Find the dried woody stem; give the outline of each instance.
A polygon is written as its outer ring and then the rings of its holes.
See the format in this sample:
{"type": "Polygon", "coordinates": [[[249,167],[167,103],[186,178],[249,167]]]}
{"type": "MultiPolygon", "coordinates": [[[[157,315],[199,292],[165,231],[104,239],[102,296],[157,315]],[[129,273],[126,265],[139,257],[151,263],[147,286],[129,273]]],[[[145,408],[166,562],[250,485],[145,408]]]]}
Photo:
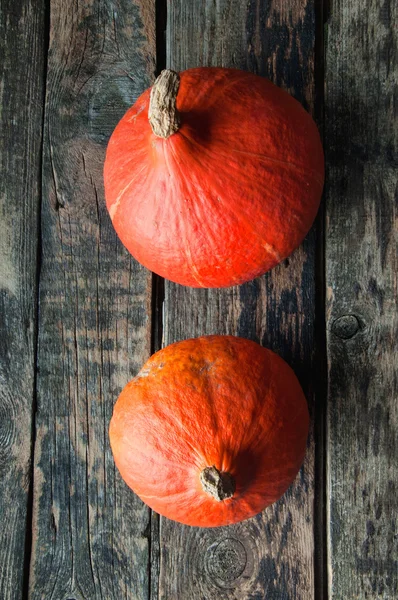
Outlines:
{"type": "Polygon", "coordinates": [[[203,469],[200,475],[200,480],[204,491],[210,495],[218,501],[222,501],[232,497],[235,491],[235,481],[231,474],[219,471],[215,466],[207,467],[203,469]]]}
{"type": "Polygon", "coordinates": [[[180,124],[180,118],[176,106],[176,101],[180,80],[178,73],[168,69],[162,71],[151,89],[148,116],[151,127],[156,136],[166,139],[178,131],[180,124]]]}

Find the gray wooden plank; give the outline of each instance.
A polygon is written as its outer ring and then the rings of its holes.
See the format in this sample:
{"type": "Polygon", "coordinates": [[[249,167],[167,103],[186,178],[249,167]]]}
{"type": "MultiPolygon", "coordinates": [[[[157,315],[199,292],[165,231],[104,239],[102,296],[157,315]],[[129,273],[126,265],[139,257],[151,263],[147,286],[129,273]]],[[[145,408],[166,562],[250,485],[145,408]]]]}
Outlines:
{"type": "Polygon", "coordinates": [[[137,2],[102,0],[84,2],[53,0],[51,15],[43,164],[42,251],[38,362],[38,397],[34,467],[33,543],[30,579],[30,597],[52,599],[147,599],[149,594],[150,511],[124,484],[115,468],[108,441],[108,427],[114,403],[122,388],[149,356],[151,348],[151,274],[132,259],[118,241],[106,211],[103,193],[102,172],[106,143],[114,127],[127,108],[153,80],[155,63],[154,8],[153,0],[137,2]]]}
{"type": "MultiPolygon", "coordinates": [[[[283,499],[257,517],[238,525],[226,528],[203,530],[182,526],[161,518],[161,566],[159,588],[159,598],[185,600],[235,598],[293,600],[314,598],[314,466],[315,460],[314,433],[312,428],[305,464],[295,482],[283,499]]],[[[201,2],[174,0],[168,6],[168,66],[178,70],[200,65],[237,67],[267,76],[289,91],[311,111],[314,107],[314,42],[315,36],[314,3],[310,1],[297,2],[255,0],[247,2],[221,0],[201,2]]],[[[270,273],[243,286],[221,290],[205,290],[189,289],[165,282],[165,305],[164,344],[188,337],[213,333],[238,335],[256,340],[280,353],[294,368],[304,386],[312,414],[315,410],[312,382],[314,359],[315,266],[315,235],[313,230],[294,255],[270,273]]]]}
{"type": "Polygon", "coordinates": [[[390,599],[398,597],[398,437],[397,370],[398,330],[397,243],[398,143],[397,109],[398,101],[397,36],[398,4],[388,1],[339,0],[332,4],[327,27],[325,107],[326,115],[325,143],[328,168],[326,255],[329,390],[328,399],[328,481],[330,598],[336,599],[390,599]]]}
{"type": "Polygon", "coordinates": [[[0,13],[0,280],[0,515],[1,519],[0,542],[0,598],[10,600],[22,598],[24,586],[24,563],[29,553],[29,493],[31,482],[32,421],[34,406],[34,371],[36,328],[36,292],[38,217],[40,202],[40,177],[44,84],[44,64],[46,48],[44,1],[16,0],[3,0],[0,13]]]}

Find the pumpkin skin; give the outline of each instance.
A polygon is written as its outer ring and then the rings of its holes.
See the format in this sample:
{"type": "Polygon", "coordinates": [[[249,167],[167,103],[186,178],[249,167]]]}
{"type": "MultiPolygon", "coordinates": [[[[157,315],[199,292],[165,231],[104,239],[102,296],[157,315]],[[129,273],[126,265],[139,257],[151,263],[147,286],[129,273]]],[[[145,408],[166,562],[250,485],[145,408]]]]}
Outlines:
{"type": "Polygon", "coordinates": [[[305,453],[309,424],[307,403],[299,383],[291,368],[276,354],[251,341],[231,336],[208,336],[179,342],[166,347],[153,355],[135,378],[128,383],[117,400],[110,425],[110,442],[115,462],[123,479],[136,494],[155,511],[171,519],[191,526],[212,527],[232,524],[253,516],[278,499],[290,486],[301,466],[305,453]],[[202,474],[213,467],[224,477],[230,477],[234,485],[225,499],[212,495],[203,487],[202,474]]]}
{"type": "Polygon", "coordinates": [[[167,279],[190,287],[225,287],[243,283],[266,272],[293,252],[309,231],[318,210],[324,182],[324,159],[319,133],[312,118],[295,99],[266,79],[240,70],[202,67],[181,72],[177,101],[181,122],[177,132],[164,139],[154,134],[148,120],[150,90],[145,91],[119,122],[108,144],[104,169],[106,203],[116,232],[127,249],[144,266],[167,279]]]}

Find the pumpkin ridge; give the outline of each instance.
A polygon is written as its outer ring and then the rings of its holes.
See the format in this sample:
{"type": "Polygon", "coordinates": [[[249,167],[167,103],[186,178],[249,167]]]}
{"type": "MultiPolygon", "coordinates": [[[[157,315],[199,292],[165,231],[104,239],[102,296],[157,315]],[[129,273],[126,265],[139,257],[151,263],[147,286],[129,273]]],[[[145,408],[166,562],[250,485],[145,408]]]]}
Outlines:
{"type": "MultiPolygon", "coordinates": [[[[181,464],[181,457],[175,457],[175,460],[171,460],[163,456],[162,461],[163,464],[171,466],[173,470],[177,468],[182,471],[186,471],[189,466],[186,464],[181,464]]],[[[145,459],[148,459],[148,453],[143,451],[140,447],[131,443],[131,438],[126,436],[123,440],[124,445],[131,450],[137,455],[139,455],[145,459]]]]}
{"type": "MultiPolygon", "coordinates": [[[[270,248],[272,252],[278,260],[282,260],[279,254],[273,246],[264,241],[257,232],[253,229],[252,224],[247,219],[242,217],[241,215],[237,216],[235,212],[230,209],[228,204],[223,203],[224,212],[234,216],[238,223],[240,221],[244,223],[247,227],[260,241],[261,245],[265,244],[270,248]]],[[[208,195],[204,191],[200,183],[196,177],[192,172],[190,176],[195,184],[195,189],[200,189],[202,193],[202,196],[208,199],[208,195]]],[[[214,202],[208,202],[211,204],[210,208],[212,209],[218,205],[214,202]]],[[[200,222],[203,226],[203,221],[201,220],[195,215],[197,218],[197,222],[200,222]]],[[[223,197],[219,194],[218,198],[220,199],[223,197]]],[[[200,165],[196,159],[195,156],[195,162],[200,165]]],[[[216,236],[212,236],[216,240],[216,236]]],[[[210,154],[210,152],[207,153],[210,154]]]]}
{"type": "MultiPolygon", "coordinates": [[[[251,156],[263,162],[269,162],[285,166],[289,169],[292,169],[304,175],[309,175],[314,178],[315,181],[322,189],[323,185],[321,178],[316,169],[308,168],[297,164],[287,160],[281,160],[275,159],[268,155],[247,151],[241,150],[231,147],[230,151],[238,155],[251,156]]],[[[180,131],[180,133],[187,141],[199,147],[201,153],[206,152],[209,157],[213,155],[217,158],[219,157],[228,160],[230,154],[222,152],[217,148],[210,151],[207,146],[203,145],[190,135],[184,130],[180,131]]],[[[301,224],[300,218],[297,214],[293,213],[288,217],[292,217],[301,224]]]]}
{"type": "MultiPolygon", "coordinates": [[[[244,219],[242,211],[239,216],[239,219],[246,224],[260,241],[261,245],[279,262],[285,258],[285,256],[278,252],[273,245],[263,239],[253,227],[253,223],[245,218],[244,219]]],[[[185,134],[185,131],[180,131],[181,135],[184,136],[187,141],[196,145],[201,149],[201,154],[206,153],[210,158],[213,153],[216,157],[219,156],[224,159],[228,159],[228,155],[214,150],[210,151],[207,147],[202,145],[196,140],[185,134]]],[[[307,228],[303,226],[302,220],[299,213],[291,211],[289,215],[289,219],[293,219],[298,225],[303,235],[307,232],[307,228]]],[[[290,164],[286,161],[281,161],[281,164],[288,166],[290,164]]],[[[196,161],[196,156],[192,155],[199,166],[202,166],[200,162],[196,161]]],[[[262,156],[255,153],[252,153],[253,157],[262,156]]],[[[308,170],[303,170],[301,174],[306,174],[308,170]]],[[[230,205],[223,203],[224,208],[230,205]]],[[[193,172],[189,175],[193,180],[193,172]]],[[[268,217],[267,221],[271,221],[271,217],[268,217]]],[[[196,179],[196,186],[200,187],[197,182],[196,179]]],[[[219,198],[224,197],[220,193],[219,198]]],[[[243,150],[241,154],[246,154],[243,150]]],[[[234,214],[230,211],[229,209],[229,214],[234,214]]],[[[247,153],[250,157],[251,153],[247,153]]],[[[240,151],[236,151],[238,154],[240,151]]]]}
{"type": "MultiPolygon", "coordinates": [[[[219,80],[213,78],[206,80],[205,85],[199,89],[202,90],[202,94],[196,94],[192,99],[192,105],[185,109],[183,102],[179,108],[183,112],[189,112],[196,109],[196,104],[200,105],[200,101],[204,95],[206,99],[210,97],[209,91],[211,94],[212,101],[206,105],[206,108],[202,111],[206,113],[209,109],[213,108],[218,101],[222,100],[226,90],[229,89],[246,78],[248,72],[242,72],[238,69],[230,68],[204,67],[208,71],[223,71],[220,76],[219,80]],[[228,72],[231,72],[236,78],[226,84],[223,83],[228,72]],[[220,81],[222,85],[218,88],[220,81]]],[[[180,73],[182,80],[184,82],[186,70],[180,73]]],[[[196,71],[203,68],[203,67],[198,67],[200,68],[188,69],[188,71],[196,71]]],[[[190,99],[188,98],[184,98],[184,102],[190,99]]],[[[188,77],[192,77],[193,73],[188,75],[188,77]]],[[[178,101],[178,94],[177,96],[177,103],[178,101]]]]}
{"type": "MultiPolygon", "coordinates": [[[[238,154],[255,157],[260,160],[268,161],[277,164],[285,165],[304,174],[309,174],[313,176],[318,184],[323,188],[323,183],[322,178],[319,174],[316,169],[307,167],[284,159],[278,159],[266,154],[247,151],[245,150],[240,150],[231,146],[229,151],[238,154]]],[[[189,128],[183,128],[179,132],[186,140],[195,145],[199,146],[200,152],[204,150],[209,154],[211,154],[207,146],[203,145],[194,138],[193,136],[189,135],[189,128]]],[[[217,157],[228,159],[229,153],[221,152],[218,148],[211,151],[217,157]]]]}
{"type": "MultiPolygon", "coordinates": [[[[183,242],[185,254],[192,270],[191,274],[194,279],[199,286],[205,287],[204,283],[199,271],[194,262],[191,251],[190,246],[189,240],[187,235],[182,235],[181,238],[183,242]]],[[[175,168],[179,175],[179,180],[184,187],[185,187],[187,192],[189,192],[189,188],[187,186],[187,182],[185,178],[177,158],[175,149],[171,143],[169,147],[172,154],[173,162],[175,168]]],[[[196,203],[195,202],[191,203],[194,208],[194,213],[197,223],[200,223],[203,227],[203,221],[198,218],[196,210],[196,203]]],[[[189,196],[192,197],[193,193],[188,193],[189,196]]],[[[212,235],[211,228],[209,230],[209,234],[212,235]]],[[[166,150],[164,154],[167,154],[166,150]]],[[[168,161],[168,169],[169,167],[169,163],[168,161]]],[[[181,196],[185,196],[182,193],[181,196]]]]}
{"type": "MultiPolygon", "coordinates": [[[[213,378],[209,375],[209,369],[205,369],[207,395],[206,393],[206,408],[211,415],[211,425],[213,429],[214,445],[216,449],[217,461],[221,470],[224,468],[224,461],[225,447],[223,438],[220,439],[219,433],[222,429],[217,408],[217,392],[214,388],[213,378]]],[[[208,353],[208,346],[211,341],[205,337],[201,337],[200,346],[202,361],[206,364],[208,360],[205,355],[208,353]]],[[[209,466],[209,462],[214,462],[205,455],[206,464],[205,462],[205,467],[209,466]]],[[[201,369],[201,377],[203,373],[201,369]]]]}
{"type": "MultiPolygon", "coordinates": [[[[232,215],[237,222],[244,223],[247,228],[252,234],[255,237],[259,240],[260,244],[273,258],[279,262],[284,258],[276,249],[273,245],[263,239],[252,224],[243,214],[236,215],[236,212],[231,210],[228,204],[223,201],[222,205],[225,213],[232,215]]],[[[207,196],[204,192],[200,183],[192,171],[190,174],[190,178],[195,182],[195,188],[201,189],[203,197],[207,196]]],[[[194,142],[209,154],[211,154],[206,147],[202,147],[198,142],[194,142]]],[[[180,132],[190,143],[192,140],[186,136],[181,130],[180,132]]],[[[217,197],[224,200],[222,194],[217,197]]],[[[197,221],[203,225],[203,221],[200,221],[197,217],[197,221]]],[[[211,207],[212,208],[217,204],[214,202],[211,207]]],[[[197,163],[196,156],[194,161],[197,163]]]]}
{"type": "MultiPolygon", "coordinates": [[[[182,220],[180,219],[177,221],[180,232],[180,239],[183,243],[184,247],[184,251],[186,258],[189,263],[191,270],[191,275],[198,285],[201,287],[203,286],[203,282],[200,277],[200,275],[195,264],[194,264],[189,246],[189,242],[181,229],[182,220]]],[[[180,177],[178,186],[176,186],[175,181],[177,178],[174,177],[174,170],[171,166],[168,154],[168,149],[174,146],[171,144],[162,144],[163,153],[164,159],[169,176],[169,180],[171,181],[171,185],[176,189],[177,193],[175,197],[181,196],[181,191],[180,186],[184,179],[180,177]]],[[[178,162],[174,160],[178,171],[178,162]]]]}
{"type": "MultiPolygon", "coordinates": [[[[200,189],[202,197],[204,197],[208,201],[210,198],[209,206],[208,208],[212,209],[212,213],[214,216],[214,207],[217,206],[217,203],[205,193],[201,185],[198,181],[196,177],[192,173],[192,181],[193,179],[192,188],[194,188],[193,193],[189,188],[188,183],[185,177],[177,157],[176,149],[171,145],[170,149],[173,155],[174,163],[176,166],[176,168],[179,172],[180,180],[183,181],[185,187],[189,197],[198,196],[196,189],[200,189]]],[[[192,202],[192,207],[194,216],[198,225],[203,228],[204,221],[198,216],[197,210],[199,203],[195,202],[192,202]]],[[[218,238],[212,231],[212,227],[208,227],[207,236],[212,238],[214,242],[217,242],[218,238]]],[[[217,244],[213,244],[214,247],[217,244]]],[[[200,276],[198,272],[199,278],[200,276]]]]}
{"type": "MultiPolygon", "coordinates": [[[[228,472],[233,476],[239,476],[239,471],[236,464],[239,453],[236,448],[237,431],[232,432],[229,427],[226,429],[226,424],[230,426],[229,413],[227,416],[227,423],[223,422],[221,415],[217,409],[220,406],[218,397],[220,393],[218,385],[210,375],[210,371],[206,371],[206,378],[207,384],[206,391],[206,397],[207,411],[211,412],[214,422],[212,425],[214,438],[214,449],[211,457],[206,455],[206,466],[213,465],[222,472],[228,472]],[[223,435],[218,435],[220,431],[223,435]]],[[[206,358],[206,354],[210,350],[206,347],[209,343],[208,337],[202,337],[200,346],[204,361],[206,358]]],[[[241,448],[242,444],[246,447],[245,441],[247,433],[246,426],[245,431],[239,430],[239,438],[238,447],[241,448]]],[[[229,354],[223,359],[223,369],[228,368],[227,366],[231,360],[231,367],[236,357],[229,354]]],[[[234,403],[233,390],[228,387],[227,390],[223,390],[222,395],[227,395],[230,399],[232,408],[234,403]]],[[[235,344],[235,337],[232,340],[232,349],[235,344]]],[[[254,417],[250,420],[254,423],[254,417]]]]}
{"type": "MultiPolygon", "coordinates": [[[[202,469],[207,459],[203,449],[194,446],[198,444],[198,440],[196,440],[194,444],[191,440],[192,438],[192,433],[184,424],[180,417],[175,411],[173,406],[169,407],[167,401],[167,396],[159,396],[161,403],[155,406],[156,412],[156,417],[160,424],[173,422],[173,425],[177,426],[183,436],[183,440],[192,453],[192,462],[186,465],[190,467],[194,467],[199,470],[202,469]]],[[[209,397],[208,407],[212,410],[213,415],[215,415],[215,411],[213,411],[214,401],[210,399],[211,393],[208,387],[209,397]]],[[[158,365],[154,363],[149,374],[156,377],[156,374],[158,365]]],[[[218,424],[216,421],[212,425],[214,436],[218,430],[218,424]]],[[[203,362],[205,362],[205,358],[203,353],[203,362]]],[[[194,374],[198,377],[198,372],[194,374]]],[[[211,381],[209,377],[207,381],[211,381]]]]}
{"type": "MultiPolygon", "coordinates": [[[[278,377],[277,369],[274,368],[282,359],[277,355],[273,356],[268,349],[262,348],[264,350],[262,360],[257,366],[260,370],[259,379],[266,380],[269,384],[269,388],[270,392],[265,397],[259,394],[259,390],[255,389],[254,392],[257,398],[257,402],[255,406],[255,410],[251,413],[249,422],[247,424],[247,431],[248,433],[254,430],[255,433],[246,437],[244,447],[246,452],[250,452],[254,456],[258,456],[267,457],[268,455],[272,456],[272,449],[275,435],[279,428],[277,421],[270,421],[269,415],[274,413],[276,405],[275,400],[278,377]],[[267,434],[263,433],[263,437],[256,436],[256,428],[266,416],[266,425],[265,430],[267,434]],[[272,356],[274,360],[270,360],[272,356]]],[[[272,473],[279,473],[280,467],[273,469],[268,468],[264,476],[267,483],[272,473]]]]}
{"type": "MultiPolygon", "coordinates": [[[[161,397],[161,405],[154,405],[152,401],[151,405],[146,405],[146,411],[150,410],[153,421],[158,423],[158,428],[164,434],[168,430],[162,429],[163,423],[171,423],[179,425],[180,429],[184,435],[184,441],[191,452],[191,462],[184,460],[184,453],[181,449],[178,453],[175,447],[171,442],[168,445],[171,451],[167,453],[167,459],[163,454],[162,459],[162,463],[167,463],[174,468],[177,467],[181,470],[185,470],[193,468],[200,470],[204,464],[205,460],[202,453],[195,447],[191,441],[191,434],[177,417],[172,410],[167,410],[167,398],[161,397]]],[[[124,442],[134,453],[139,454],[143,457],[149,456],[141,449],[141,439],[136,439],[129,436],[124,438],[124,442]]],[[[136,423],[141,423],[142,414],[138,413],[135,418],[136,423]]],[[[139,389],[135,392],[140,393],[139,389]]]]}
{"type": "Polygon", "coordinates": [[[162,405],[163,413],[162,417],[166,416],[166,422],[173,422],[173,424],[177,425],[183,433],[183,441],[192,453],[192,464],[187,464],[183,467],[181,464],[181,468],[193,467],[200,469],[204,461],[204,457],[203,452],[196,448],[191,440],[192,434],[184,425],[181,420],[177,418],[175,412],[171,411],[167,412],[164,409],[162,405]]]}
{"type": "Polygon", "coordinates": [[[108,208],[111,219],[113,221],[118,210],[124,198],[125,194],[128,189],[139,177],[146,169],[147,165],[145,163],[141,170],[135,172],[132,178],[129,182],[119,193],[115,200],[111,203],[110,203],[108,208]]]}
{"type": "MultiPolygon", "coordinates": [[[[165,468],[171,469],[174,473],[177,470],[183,473],[187,473],[192,469],[196,470],[200,470],[201,467],[197,465],[196,461],[193,460],[191,463],[186,460],[186,454],[182,450],[178,453],[174,452],[174,455],[168,452],[166,458],[165,454],[162,455],[160,464],[165,468]]],[[[133,451],[135,455],[138,455],[143,458],[146,463],[148,459],[153,457],[147,452],[143,452],[139,447],[135,445],[131,445],[128,440],[125,440],[125,445],[133,451]]],[[[194,452],[192,449],[192,455],[194,452]]]]}
{"type": "MultiPolygon", "coordinates": [[[[244,83],[246,88],[248,79],[254,78],[262,80],[262,84],[264,88],[261,92],[255,90],[256,94],[260,100],[264,100],[265,93],[271,90],[281,90],[270,79],[261,76],[257,76],[252,73],[235,68],[221,67],[196,67],[180,72],[181,80],[185,79],[185,75],[186,71],[195,71],[204,69],[209,71],[222,71],[221,76],[218,80],[214,78],[206,80],[205,85],[198,89],[203,90],[203,94],[196,93],[194,97],[190,98],[184,98],[185,103],[189,101],[192,103],[186,108],[183,103],[179,108],[183,114],[198,110],[197,106],[201,107],[201,102],[204,94],[205,99],[211,98],[211,102],[206,103],[205,109],[199,109],[204,114],[211,112],[220,101],[225,105],[226,96],[225,92],[236,85],[244,83]],[[234,75],[234,79],[225,84],[224,82],[230,79],[230,75],[234,75]]],[[[274,108],[271,103],[268,103],[267,110],[269,114],[279,116],[279,110],[274,108]]],[[[291,99],[300,107],[304,114],[308,114],[303,107],[300,102],[291,96],[291,99]]],[[[190,78],[193,75],[189,74],[190,78]]],[[[251,93],[253,96],[253,89],[251,93]]]]}
{"type": "Polygon", "coordinates": [[[304,174],[310,174],[320,186],[323,187],[323,183],[322,179],[317,170],[313,168],[309,168],[302,165],[299,165],[288,160],[272,158],[271,156],[258,153],[251,152],[237,149],[232,147],[231,151],[237,154],[241,154],[255,157],[259,160],[263,160],[268,162],[272,162],[276,164],[286,165],[286,166],[304,174]]]}
{"type": "MultiPolygon", "coordinates": [[[[189,489],[184,489],[173,492],[167,491],[168,492],[164,495],[169,499],[170,498],[177,497],[186,496],[190,499],[193,495],[194,491],[188,488],[189,489]]],[[[145,498],[150,499],[159,499],[159,494],[155,495],[156,494],[144,494],[140,492],[138,494],[141,499],[145,498]]]]}

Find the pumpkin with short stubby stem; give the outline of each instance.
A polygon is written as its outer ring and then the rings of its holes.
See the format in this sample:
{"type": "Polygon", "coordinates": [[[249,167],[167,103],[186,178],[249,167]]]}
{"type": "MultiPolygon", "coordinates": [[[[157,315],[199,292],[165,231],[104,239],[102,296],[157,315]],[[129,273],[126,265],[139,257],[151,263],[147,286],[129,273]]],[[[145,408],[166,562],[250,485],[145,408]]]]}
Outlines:
{"type": "Polygon", "coordinates": [[[231,524],[254,516],[279,498],[292,483],[303,461],[309,425],[307,403],[297,378],[287,363],[274,353],[249,340],[230,336],[209,336],[173,343],[153,355],[134,379],[127,384],[116,403],[110,426],[110,442],[116,464],[124,480],[141,499],[157,512],[169,518],[188,525],[211,527],[231,524]]]}

